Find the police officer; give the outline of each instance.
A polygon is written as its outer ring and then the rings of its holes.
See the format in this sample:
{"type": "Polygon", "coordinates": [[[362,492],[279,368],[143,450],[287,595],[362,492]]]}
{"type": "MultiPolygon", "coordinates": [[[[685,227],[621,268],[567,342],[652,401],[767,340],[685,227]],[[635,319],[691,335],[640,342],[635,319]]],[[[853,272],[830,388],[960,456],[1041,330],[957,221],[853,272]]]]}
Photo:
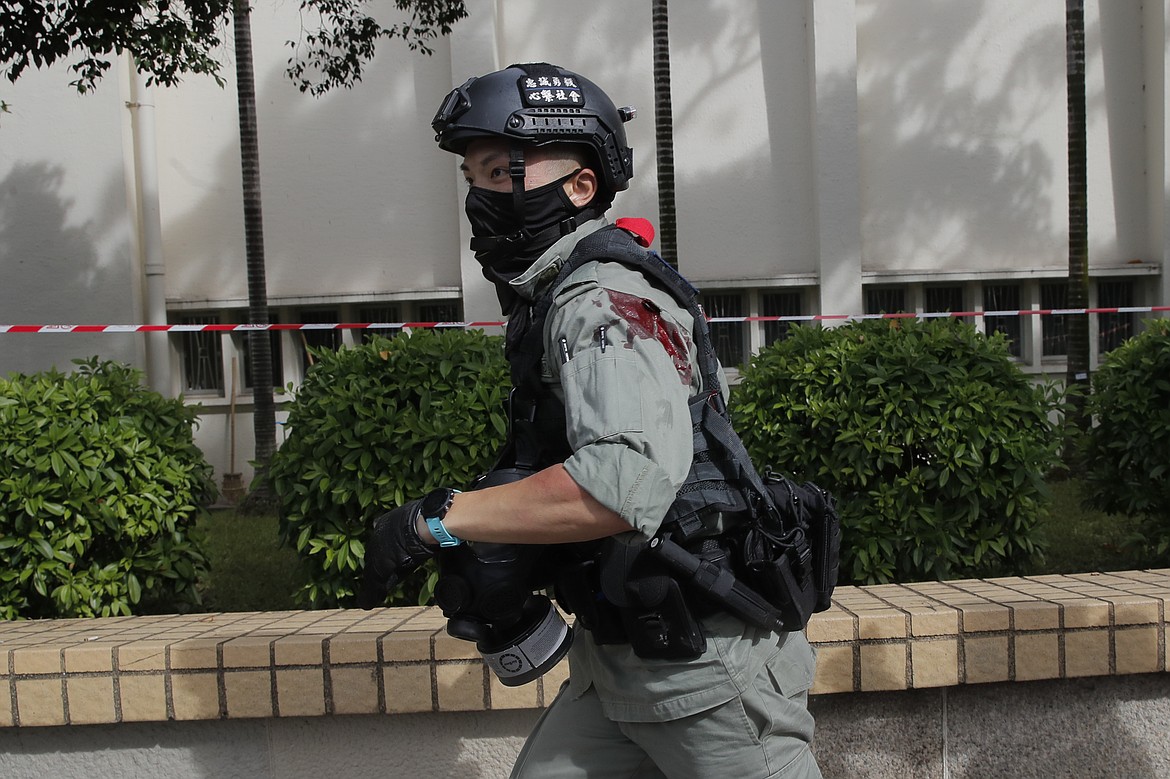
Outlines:
{"type": "MultiPolygon", "coordinates": [[[[464,207],[473,232],[472,246],[509,319],[507,339],[514,382],[526,339],[541,351],[530,393],[535,416],[553,424],[524,447],[537,462],[535,474],[513,483],[470,492],[440,490],[380,518],[366,556],[367,587],[378,596],[444,545],[465,541],[554,545],[607,539],[607,544],[636,544],[656,535],[691,466],[693,443],[687,400],[704,389],[695,340],[695,320],[687,308],[645,274],[606,257],[589,258],[550,289],[575,249],[595,233],[647,246],[650,238],[636,221],[628,232],[604,218],[616,193],[627,188],[634,164],[623,127],[634,111],[617,108],[593,82],[553,64],[520,64],[468,81],[448,95],[433,122],[440,148],[458,155],[468,188],[464,207]],[[546,309],[533,321],[533,304],[543,299],[546,309]]],[[[578,622],[569,660],[571,677],[530,735],[512,772],[516,777],[819,777],[810,748],[814,725],[806,704],[815,664],[814,653],[801,632],[777,632],[755,627],[726,612],[714,612],[700,618],[703,644],[697,657],[659,659],[640,656],[631,644],[602,641],[578,622]]],[[[726,397],[726,383],[719,371],[719,390],[726,397]]]]}

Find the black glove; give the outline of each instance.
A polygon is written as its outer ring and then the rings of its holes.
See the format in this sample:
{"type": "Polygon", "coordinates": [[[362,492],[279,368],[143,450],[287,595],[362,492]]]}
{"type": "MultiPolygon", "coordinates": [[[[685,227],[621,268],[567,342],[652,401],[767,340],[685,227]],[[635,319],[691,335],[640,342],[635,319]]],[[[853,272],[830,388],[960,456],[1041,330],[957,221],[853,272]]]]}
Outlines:
{"type": "Polygon", "coordinates": [[[363,583],[357,602],[362,609],[371,609],[381,604],[390,590],[425,561],[433,556],[436,548],[425,543],[420,537],[416,528],[416,520],[420,512],[421,500],[416,500],[394,509],[380,516],[375,520],[366,549],[363,583]]]}

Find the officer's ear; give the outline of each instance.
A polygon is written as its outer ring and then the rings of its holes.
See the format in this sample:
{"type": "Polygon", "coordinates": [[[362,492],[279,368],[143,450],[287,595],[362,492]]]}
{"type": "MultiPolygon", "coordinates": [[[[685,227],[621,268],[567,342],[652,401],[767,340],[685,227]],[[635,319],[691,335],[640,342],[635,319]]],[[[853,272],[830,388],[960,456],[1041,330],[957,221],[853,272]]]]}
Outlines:
{"type": "Polygon", "coordinates": [[[590,168],[584,167],[565,183],[565,191],[572,203],[579,208],[585,207],[592,201],[598,190],[598,179],[596,173],[590,168]]]}

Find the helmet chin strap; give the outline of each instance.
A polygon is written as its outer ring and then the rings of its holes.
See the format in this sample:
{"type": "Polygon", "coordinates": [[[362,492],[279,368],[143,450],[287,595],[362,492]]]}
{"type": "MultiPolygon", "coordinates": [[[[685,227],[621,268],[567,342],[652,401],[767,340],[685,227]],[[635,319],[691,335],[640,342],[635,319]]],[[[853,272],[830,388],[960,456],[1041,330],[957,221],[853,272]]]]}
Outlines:
{"type": "Polygon", "coordinates": [[[514,212],[523,224],[526,211],[525,184],[526,174],[526,164],[523,144],[513,143],[510,150],[509,161],[509,173],[511,182],[514,212]]]}

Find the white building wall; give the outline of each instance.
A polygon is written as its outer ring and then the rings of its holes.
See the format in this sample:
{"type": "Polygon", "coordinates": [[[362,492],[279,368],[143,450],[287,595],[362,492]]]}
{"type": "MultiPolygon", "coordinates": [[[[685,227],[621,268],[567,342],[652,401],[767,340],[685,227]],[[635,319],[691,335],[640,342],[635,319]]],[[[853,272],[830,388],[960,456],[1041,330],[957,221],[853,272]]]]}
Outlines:
{"type": "Polygon", "coordinates": [[[1157,131],[1145,121],[1146,103],[1155,97],[1145,79],[1146,58],[1160,59],[1160,50],[1148,51],[1145,38],[1143,0],[1102,0],[1086,4],[1086,96],[1089,140],[1088,171],[1089,248],[1090,264],[1103,267],[1123,265],[1132,261],[1161,262],[1161,248],[1149,241],[1146,176],[1161,178],[1156,167],[1151,168],[1146,154],[1148,133],[1157,131]]]}
{"type": "MultiPolygon", "coordinates": [[[[858,30],[865,269],[874,273],[997,271],[1062,271],[1067,269],[1067,162],[1064,5],[993,0],[985,3],[922,3],[917,0],[860,0],[858,30]]],[[[1147,241],[1145,190],[1144,54],[1142,4],[1139,0],[1100,3],[1086,2],[1086,88],[1089,152],[1090,255],[1093,266],[1116,266],[1132,259],[1160,262],[1160,252],[1147,241]]]]}
{"type": "MultiPolygon", "coordinates": [[[[496,3],[499,9],[498,35],[499,67],[520,62],[551,62],[581,73],[602,87],[618,106],[633,105],[638,109],[638,117],[625,125],[628,143],[634,150],[634,178],[629,189],[617,196],[611,216],[638,216],[657,221],[656,173],[654,163],[654,120],[650,4],[583,3],[572,0],[509,0],[496,3]]],[[[485,72],[453,74],[459,84],[467,77],[485,72]]]]}
{"type": "Polygon", "coordinates": [[[768,279],[816,272],[814,223],[812,129],[807,119],[810,103],[805,9],[803,3],[735,4],[737,12],[698,3],[671,7],[671,39],[680,269],[703,287],[731,280],[768,279]]]}
{"type": "MultiPolygon", "coordinates": [[[[300,93],[286,78],[287,41],[298,38],[301,21],[294,8],[283,4],[259,3],[252,20],[257,92],[268,292],[271,303],[306,298],[380,299],[420,291],[444,290],[455,296],[461,284],[451,194],[453,161],[436,151],[428,124],[451,79],[446,41],[440,41],[432,58],[409,52],[398,40],[383,43],[359,86],[317,98],[300,93]]],[[[247,303],[235,79],[229,70],[223,90],[204,78],[160,95],[159,128],[169,299],[177,303],[247,303]]]]}
{"type": "Polygon", "coordinates": [[[913,0],[860,0],[858,4],[858,86],[861,122],[864,266],[870,272],[989,270],[1067,266],[1064,41],[1064,4],[1010,1],[924,3],[913,0]]]}
{"type": "MultiPolygon", "coordinates": [[[[12,112],[0,115],[0,320],[7,324],[56,324],[137,323],[142,315],[133,203],[128,200],[124,129],[128,118],[126,88],[115,71],[99,94],[81,97],[67,86],[73,76],[63,67],[44,72],[30,71],[14,86],[5,81],[0,93],[12,112]]],[[[141,364],[143,345],[140,338],[110,338],[100,335],[63,335],[0,334],[0,373],[40,371],[53,365],[69,370],[71,359],[101,354],[105,358],[141,364]]]]}
{"type": "MultiPolygon", "coordinates": [[[[949,281],[977,305],[981,280],[1059,278],[1068,264],[1064,6],[1011,0],[809,0],[776,4],[718,0],[670,7],[680,265],[705,290],[743,289],[753,314],[764,289],[802,287],[807,313],[860,313],[864,284],[949,281]]],[[[299,93],[286,79],[287,41],[301,34],[295,5],[260,0],[253,14],[269,299],[275,307],[333,306],[352,318],[362,302],[457,300],[469,320],[497,319],[494,296],[469,251],[456,158],[436,150],[429,122],[444,93],[467,78],[518,61],[550,60],[584,73],[641,114],[626,127],[635,152],[635,180],[611,213],[657,219],[650,5],[611,0],[470,0],[468,17],[426,57],[386,40],[359,86],[318,99],[299,93]]],[[[122,323],[143,321],[127,68],[122,63],[91,96],[73,94],[65,68],[30,73],[0,91],[14,111],[0,120],[0,323],[122,323]]],[[[1096,274],[1130,274],[1141,283],[1139,305],[1165,303],[1170,283],[1159,271],[1167,250],[1166,28],[1170,0],[1089,0],[1086,4],[1089,131],[1090,263],[1096,274]]],[[[173,321],[186,314],[214,311],[241,322],[247,298],[233,62],[230,41],[224,49],[226,87],[200,76],[155,93],[166,295],[173,321]]],[[[0,335],[0,373],[69,366],[69,357],[94,354],[144,365],[142,336],[0,335]]],[[[200,437],[220,471],[229,459],[228,391],[198,397],[208,409],[200,437]]],[[[249,408],[246,395],[239,399],[237,470],[251,455],[249,408]]],[[[297,379],[300,340],[285,336],[286,379],[297,379]]],[[[1039,371],[1039,332],[1031,329],[1025,358],[1039,371]]],[[[921,286],[906,290],[911,307],[922,305],[921,286]]],[[[226,377],[235,348],[228,338],[223,359],[226,377]]],[[[1039,300],[1034,285],[1021,295],[1028,306],[1039,300]]],[[[184,387],[176,361],[174,390],[184,387]]]]}

